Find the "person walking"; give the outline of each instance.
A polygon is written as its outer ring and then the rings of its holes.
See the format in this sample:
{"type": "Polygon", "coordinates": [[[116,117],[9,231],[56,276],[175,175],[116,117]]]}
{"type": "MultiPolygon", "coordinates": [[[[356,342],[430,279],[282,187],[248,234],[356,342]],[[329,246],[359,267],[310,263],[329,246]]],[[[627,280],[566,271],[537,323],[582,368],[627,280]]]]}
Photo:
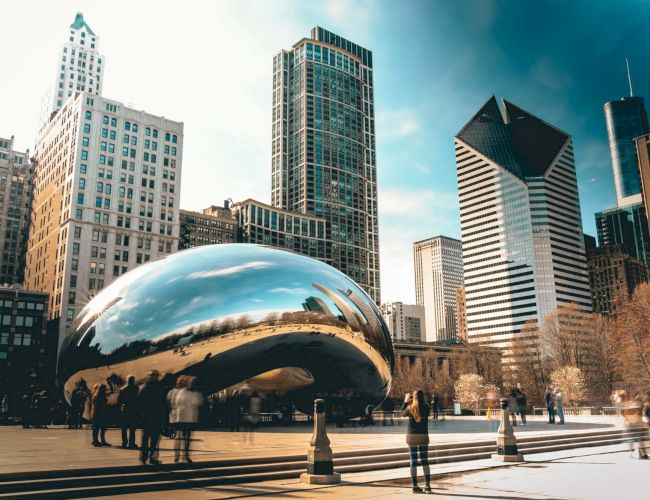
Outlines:
{"type": "Polygon", "coordinates": [[[406,441],[409,448],[410,462],[410,471],[413,488],[413,493],[421,493],[424,491],[418,486],[417,479],[417,469],[418,453],[423,471],[425,482],[424,492],[431,493],[430,480],[430,470],[428,458],[429,437],[428,430],[428,420],[430,412],[430,407],[425,402],[424,394],[422,390],[418,389],[412,393],[407,393],[402,406],[402,415],[409,418],[406,441]]]}
{"type": "Polygon", "coordinates": [[[107,388],[106,384],[96,384],[93,388],[90,405],[90,416],[93,423],[92,438],[92,445],[96,447],[107,446],[112,446],[105,440],[105,435],[109,420],[109,409],[106,392],[107,388]]]}
{"type": "Polygon", "coordinates": [[[181,375],[177,381],[176,388],[171,389],[167,395],[167,399],[170,406],[170,423],[174,425],[178,433],[176,437],[174,446],[175,454],[175,463],[179,462],[182,441],[185,461],[192,464],[190,457],[190,449],[191,433],[198,423],[199,417],[199,409],[203,402],[203,397],[198,391],[194,390],[196,377],[181,375]]]}
{"type": "Polygon", "coordinates": [[[516,397],[517,405],[522,425],[525,426],[526,424],[526,412],[527,398],[524,392],[520,388],[516,388],[516,397]]]}
{"type": "Polygon", "coordinates": [[[159,464],[160,462],[156,457],[158,443],[162,429],[167,420],[167,413],[166,392],[165,387],[160,380],[160,373],[156,370],[151,370],[145,383],[138,393],[138,402],[139,406],[142,411],[142,419],[143,429],[141,446],[140,461],[144,466],[148,460],[150,464],[159,464]]]}
{"type": "Polygon", "coordinates": [[[554,394],[554,400],[555,406],[559,420],[558,425],[564,425],[565,422],[564,419],[563,394],[560,387],[556,387],[554,394]]]}
{"type": "Polygon", "coordinates": [[[548,412],[549,419],[548,424],[555,424],[555,414],[554,407],[555,403],[554,402],[555,396],[553,390],[549,385],[546,390],[545,399],[548,412]]]}
{"type": "Polygon", "coordinates": [[[235,390],[229,398],[227,398],[225,405],[225,411],[227,419],[227,424],[229,427],[231,432],[239,432],[242,424],[242,400],[239,391],[235,390]]]}
{"type": "Polygon", "coordinates": [[[127,378],[127,383],[120,391],[117,402],[120,412],[121,422],[122,448],[137,449],[136,440],[136,429],[138,417],[138,387],[135,383],[135,376],[130,374],[127,378]]]}
{"type": "Polygon", "coordinates": [[[511,418],[511,422],[512,426],[517,426],[517,421],[518,405],[516,395],[516,390],[512,389],[508,396],[508,407],[511,418]]]}
{"type": "Polygon", "coordinates": [[[439,419],[438,418],[438,414],[440,402],[439,396],[438,395],[434,393],[432,397],[431,404],[432,418],[435,420],[439,419]]]}

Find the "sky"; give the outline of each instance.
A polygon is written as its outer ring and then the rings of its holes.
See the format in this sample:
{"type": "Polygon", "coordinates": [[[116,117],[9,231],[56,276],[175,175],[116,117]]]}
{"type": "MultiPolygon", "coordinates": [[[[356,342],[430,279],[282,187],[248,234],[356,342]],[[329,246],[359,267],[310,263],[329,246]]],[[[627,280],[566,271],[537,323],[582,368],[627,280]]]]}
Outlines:
{"type": "Polygon", "coordinates": [[[59,0],[55,2],[24,0],[3,5],[3,28],[0,32],[0,137],[15,135],[17,149],[33,148],[42,97],[55,80],[58,54],[78,10],[99,37],[98,51],[105,56],[104,96],[134,107],[184,122],[184,150],[180,207],[196,211],[229,198],[270,201],[272,64],[274,54],[310,34],[311,27],[320,25],[373,51],[375,94],[382,300],[414,303],[412,242],[440,234],[460,238],[460,229],[453,137],[491,95],[509,100],[573,136],[584,230],[595,235],[594,212],[616,205],[602,104],[629,94],[624,58],[629,58],[635,95],[647,95],[650,84],[650,56],[647,34],[650,17],[650,2],[643,0],[593,1],[521,0],[341,0],[303,1],[283,0],[139,1],[59,0]]]}

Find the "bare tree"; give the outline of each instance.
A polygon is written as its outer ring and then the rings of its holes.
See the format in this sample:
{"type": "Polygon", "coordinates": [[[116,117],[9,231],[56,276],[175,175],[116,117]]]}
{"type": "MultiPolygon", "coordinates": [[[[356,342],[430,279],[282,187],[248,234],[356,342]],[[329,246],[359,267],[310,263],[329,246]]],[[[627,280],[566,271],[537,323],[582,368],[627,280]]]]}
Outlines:
{"type": "Polygon", "coordinates": [[[485,391],[484,390],[484,381],[483,377],[475,373],[469,373],[460,375],[454,386],[455,390],[455,396],[461,406],[473,410],[476,415],[483,405],[485,391]]]}
{"type": "Polygon", "coordinates": [[[585,400],[586,396],[585,383],[585,378],[582,372],[579,368],[571,366],[566,366],[555,370],[551,375],[551,380],[554,387],[560,387],[567,405],[571,407],[575,407],[580,403],[585,400]]]}

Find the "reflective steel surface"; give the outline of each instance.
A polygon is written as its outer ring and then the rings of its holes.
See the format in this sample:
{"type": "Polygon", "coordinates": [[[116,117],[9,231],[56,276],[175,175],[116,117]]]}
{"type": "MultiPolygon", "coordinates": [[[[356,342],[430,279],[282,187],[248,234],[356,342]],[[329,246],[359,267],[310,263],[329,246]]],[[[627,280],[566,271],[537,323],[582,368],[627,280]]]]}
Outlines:
{"type": "Polygon", "coordinates": [[[243,244],[225,244],[199,247],[173,254],[159,261],[143,265],[119,278],[90,301],[76,319],[71,334],[65,339],[60,356],[60,373],[67,399],[81,377],[91,386],[96,383],[106,383],[113,396],[130,373],[142,382],[151,368],[170,375],[195,374],[207,395],[247,380],[249,387],[279,395],[289,394],[301,409],[309,411],[315,396],[345,399],[358,415],[367,404],[379,404],[388,392],[394,363],[392,344],[379,310],[363,290],[344,274],[319,261],[293,253],[262,246],[243,244]]]}

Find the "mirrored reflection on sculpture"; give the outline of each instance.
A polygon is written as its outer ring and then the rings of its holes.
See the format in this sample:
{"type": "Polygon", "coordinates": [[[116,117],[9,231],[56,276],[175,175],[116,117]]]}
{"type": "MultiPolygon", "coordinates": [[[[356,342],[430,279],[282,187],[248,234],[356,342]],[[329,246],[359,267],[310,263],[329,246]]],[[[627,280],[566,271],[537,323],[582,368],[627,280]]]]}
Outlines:
{"type": "Polygon", "coordinates": [[[130,373],[141,383],[150,369],[156,369],[162,374],[197,376],[202,387],[209,394],[245,381],[252,388],[281,395],[291,394],[299,409],[310,410],[314,398],[344,399],[358,415],[367,404],[379,404],[388,392],[394,363],[392,344],[381,314],[371,299],[347,276],[320,261],[285,251],[249,244],[225,244],[199,247],[173,254],[159,261],[143,265],[119,278],[90,301],[75,320],[71,334],[65,339],[60,356],[60,373],[67,399],[82,377],[90,387],[96,383],[106,383],[113,398],[130,373]]]}

